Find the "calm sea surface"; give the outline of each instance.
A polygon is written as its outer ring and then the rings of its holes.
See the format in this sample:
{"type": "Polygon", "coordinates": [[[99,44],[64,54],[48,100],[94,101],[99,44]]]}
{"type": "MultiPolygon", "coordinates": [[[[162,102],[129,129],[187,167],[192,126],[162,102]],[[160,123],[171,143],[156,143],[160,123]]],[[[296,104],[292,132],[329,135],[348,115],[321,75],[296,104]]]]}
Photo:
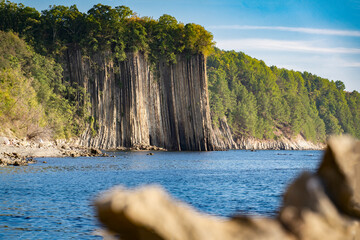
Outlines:
{"type": "Polygon", "coordinates": [[[220,152],[157,152],[152,156],[148,156],[146,152],[114,152],[115,158],[49,158],[39,159],[38,163],[25,167],[8,167],[0,168],[0,239],[102,239],[93,232],[100,227],[94,216],[92,201],[99,193],[116,185],[123,185],[127,187],[134,187],[146,184],[157,184],[163,186],[174,198],[184,201],[199,210],[214,215],[228,217],[235,213],[253,215],[274,216],[281,203],[281,197],[287,185],[303,170],[314,171],[317,167],[322,156],[323,151],[258,151],[254,152],[241,150],[220,152]]]}

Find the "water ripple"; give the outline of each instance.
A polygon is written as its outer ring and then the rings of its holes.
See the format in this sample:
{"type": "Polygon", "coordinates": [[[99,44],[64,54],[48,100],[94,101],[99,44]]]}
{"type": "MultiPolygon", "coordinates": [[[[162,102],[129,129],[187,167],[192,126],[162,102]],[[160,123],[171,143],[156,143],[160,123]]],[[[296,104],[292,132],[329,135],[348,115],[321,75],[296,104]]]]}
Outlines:
{"type": "Polygon", "coordinates": [[[322,151],[227,151],[223,152],[157,152],[152,156],[148,156],[146,152],[119,152],[111,153],[115,158],[48,158],[26,167],[8,167],[0,168],[0,239],[102,239],[92,233],[100,226],[95,220],[92,201],[100,192],[119,184],[129,187],[133,187],[145,184],[160,184],[175,198],[181,200],[206,213],[223,217],[231,216],[235,214],[275,216],[281,201],[281,196],[288,183],[296,177],[303,170],[313,171],[317,166],[322,155],[322,151]]]}

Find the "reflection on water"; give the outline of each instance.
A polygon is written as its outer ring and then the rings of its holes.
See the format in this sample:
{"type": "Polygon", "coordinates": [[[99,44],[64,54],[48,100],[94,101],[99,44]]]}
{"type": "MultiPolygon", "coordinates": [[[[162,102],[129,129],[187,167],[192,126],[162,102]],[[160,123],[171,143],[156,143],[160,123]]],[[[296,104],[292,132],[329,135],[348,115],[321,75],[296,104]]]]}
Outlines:
{"type": "Polygon", "coordinates": [[[280,203],[282,194],[286,186],[300,171],[307,170],[311,171],[316,168],[322,155],[321,151],[228,151],[224,152],[157,152],[152,156],[148,156],[146,152],[114,152],[115,157],[89,158],[53,158],[41,159],[35,164],[24,167],[18,167],[8,166],[0,169],[0,239],[102,239],[93,233],[97,227],[93,209],[91,205],[94,198],[100,192],[119,184],[131,187],[146,184],[160,184],[174,197],[190,204],[199,210],[215,215],[228,216],[236,212],[269,216],[274,215],[280,203]]]}

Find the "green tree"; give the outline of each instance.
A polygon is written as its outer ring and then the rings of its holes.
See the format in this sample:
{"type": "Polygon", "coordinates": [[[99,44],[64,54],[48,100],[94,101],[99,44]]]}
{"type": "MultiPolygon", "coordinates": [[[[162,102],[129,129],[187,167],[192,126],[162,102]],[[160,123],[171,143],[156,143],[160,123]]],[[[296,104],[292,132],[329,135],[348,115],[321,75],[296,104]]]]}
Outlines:
{"type": "Polygon", "coordinates": [[[356,93],[351,94],[344,91],[345,87],[341,81],[330,81],[306,72],[302,73],[274,67],[267,67],[264,62],[250,57],[241,52],[229,51],[222,51],[215,48],[213,53],[208,58],[208,67],[210,100],[219,104],[211,104],[212,112],[215,119],[224,115],[228,117],[228,121],[237,136],[251,136],[263,139],[273,138],[281,134],[289,137],[300,135],[309,140],[316,141],[324,141],[327,135],[346,133],[356,136],[360,131],[358,122],[359,118],[356,93]],[[216,72],[223,72],[222,77],[227,83],[230,92],[225,98],[236,98],[236,104],[231,104],[224,110],[225,105],[222,101],[224,93],[211,86],[216,72]]]}

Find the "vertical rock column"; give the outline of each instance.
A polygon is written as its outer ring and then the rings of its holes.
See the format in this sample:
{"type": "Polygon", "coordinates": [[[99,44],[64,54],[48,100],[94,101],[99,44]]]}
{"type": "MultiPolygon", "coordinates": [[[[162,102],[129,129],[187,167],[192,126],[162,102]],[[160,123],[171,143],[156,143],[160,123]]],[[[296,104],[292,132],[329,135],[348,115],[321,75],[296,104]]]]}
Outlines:
{"type": "Polygon", "coordinates": [[[123,146],[130,147],[136,144],[143,144],[148,145],[150,144],[149,137],[148,116],[147,106],[147,99],[148,95],[145,89],[149,74],[149,68],[144,60],[137,54],[128,54],[127,61],[121,62],[120,65],[120,73],[121,93],[122,100],[120,108],[121,110],[121,132],[123,141],[121,145],[123,146]]]}
{"type": "Polygon", "coordinates": [[[176,64],[168,66],[164,63],[160,63],[159,68],[162,99],[162,114],[167,135],[165,145],[166,148],[174,150],[190,150],[203,151],[214,150],[213,139],[207,90],[206,65],[206,61],[204,55],[196,55],[191,57],[179,56],[176,64]]]}
{"type": "Polygon", "coordinates": [[[212,131],[207,88],[206,67],[206,60],[203,55],[185,56],[178,56],[177,64],[169,65],[161,61],[152,67],[158,69],[153,72],[145,56],[140,53],[128,53],[126,61],[115,63],[110,54],[105,52],[96,54],[90,57],[82,57],[80,49],[68,49],[64,63],[64,79],[73,83],[75,82],[86,89],[89,94],[91,105],[91,115],[94,121],[82,136],[82,145],[97,147],[104,149],[123,147],[131,147],[139,144],[144,145],[153,145],[171,150],[185,150],[204,151],[213,150],[217,147],[215,135],[212,131]]]}

